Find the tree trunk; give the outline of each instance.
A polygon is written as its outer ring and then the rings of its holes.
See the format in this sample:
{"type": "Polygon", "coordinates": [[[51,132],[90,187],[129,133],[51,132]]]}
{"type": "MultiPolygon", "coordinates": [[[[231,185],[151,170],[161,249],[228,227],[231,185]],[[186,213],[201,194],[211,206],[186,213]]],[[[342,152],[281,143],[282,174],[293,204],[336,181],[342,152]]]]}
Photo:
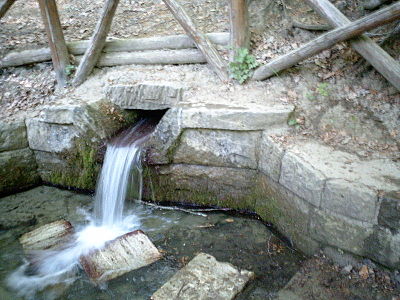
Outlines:
{"type": "Polygon", "coordinates": [[[15,1],[16,0],[0,0],[0,19],[1,19],[12,5],[15,1]]]}
{"type": "MultiPolygon", "coordinates": [[[[103,49],[102,57],[105,53],[124,52],[133,52],[153,50],[167,50],[188,49],[197,47],[189,36],[181,34],[183,35],[175,35],[145,38],[127,39],[120,39],[107,41],[103,49]]],[[[18,51],[14,51],[9,53],[0,60],[0,68],[9,67],[13,67],[22,65],[36,63],[51,60],[50,48],[40,48],[18,51]]],[[[90,43],[89,39],[83,41],[67,42],[68,52],[74,55],[80,55],[84,54],[90,43]]],[[[227,46],[229,42],[229,33],[220,32],[222,33],[211,33],[206,35],[214,44],[219,45],[227,46]]]]}
{"type": "Polygon", "coordinates": [[[61,26],[55,0],[38,0],[42,17],[48,38],[49,43],[50,47],[53,64],[56,75],[57,82],[59,87],[65,87],[67,83],[66,67],[69,65],[69,61],[68,52],[61,26]]]}
{"type": "Polygon", "coordinates": [[[85,53],[84,57],[80,63],[73,81],[73,85],[79,85],[85,81],[87,77],[92,71],[98,60],[100,56],[106,41],[106,38],[110,29],[112,21],[114,15],[119,2],[119,0],[107,0],[100,19],[97,24],[89,46],[85,53]]]}
{"type": "MultiPolygon", "coordinates": [[[[350,41],[350,45],[362,56],[380,73],[394,86],[400,91],[400,64],[378,45],[365,35],[363,35],[358,38],[350,41]]],[[[344,15],[331,3],[327,0],[306,0],[309,5],[320,15],[328,21],[332,26],[337,27],[346,25],[350,23],[350,20],[344,15]]],[[[392,5],[400,5],[396,3],[392,5]]]]}
{"type": "Polygon", "coordinates": [[[206,59],[218,76],[222,81],[228,81],[229,79],[226,63],[216,49],[209,39],[203,34],[198,31],[195,25],[191,19],[185,11],[177,1],[173,0],[162,0],[170,10],[174,16],[187,33],[193,40],[206,59]]]}
{"type": "Polygon", "coordinates": [[[388,23],[400,18],[400,3],[396,3],[391,6],[376,12],[354,22],[331,31],[311,41],[305,45],[293,51],[274,60],[269,63],[258,68],[253,75],[253,79],[258,80],[262,80],[274,75],[275,74],[292,66],[299,62],[328,48],[339,42],[352,38],[378,26],[388,23]]]}
{"type": "Polygon", "coordinates": [[[248,11],[247,0],[229,0],[230,8],[230,38],[231,40],[230,45],[232,48],[230,58],[233,59],[236,51],[240,48],[244,48],[249,49],[250,43],[250,34],[248,20],[248,11]]]}

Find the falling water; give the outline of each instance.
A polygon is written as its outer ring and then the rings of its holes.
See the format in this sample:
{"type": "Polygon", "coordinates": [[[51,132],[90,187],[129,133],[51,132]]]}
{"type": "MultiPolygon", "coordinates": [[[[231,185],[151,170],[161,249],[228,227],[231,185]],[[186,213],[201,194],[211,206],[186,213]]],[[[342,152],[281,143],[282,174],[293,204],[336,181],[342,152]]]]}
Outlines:
{"type": "Polygon", "coordinates": [[[113,226],[122,222],[122,216],[124,205],[128,190],[130,186],[136,187],[135,192],[137,199],[141,200],[142,188],[142,168],[140,160],[142,143],[146,140],[148,136],[146,132],[152,127],[150,122],[142,120],[135,126],[114,140],[108,145],[103,166],[100,177],[97,184],[95,199],[95,217],[97,225],[106,226],[113,226]]]}
{"type": "Polygon", "coordinates": [[[67,286],[75,281],[79,263],[80,256],[84,255],[97,248],[102,248],[106,242],[114,239],[128,232],[140,228],[140,218],[135,215],[123,216],[124,203],[128,192],[132,191],[136,199],[141,199],[142,187],[141,147],[156,126],[156,121],[151,119],[140,120],[134,127],[123,132],[111,141],[107,146],[103,167],[96,187],[94,215],[86,214],[89,224],[77,231],[72,242],[61,249],[55,250],[46,250],[35,254],[34,270],[32,270],[32,264],[28,261],[11,274],[8,279],[8,286],[20,295],[30,299],[38,292],[49,286],[61,283],[67,286]]]}

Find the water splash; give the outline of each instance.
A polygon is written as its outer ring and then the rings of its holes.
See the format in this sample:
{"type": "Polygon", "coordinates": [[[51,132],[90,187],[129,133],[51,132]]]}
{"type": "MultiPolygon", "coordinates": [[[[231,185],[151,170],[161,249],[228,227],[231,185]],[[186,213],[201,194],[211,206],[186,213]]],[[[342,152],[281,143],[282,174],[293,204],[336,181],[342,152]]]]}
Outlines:
{"type": "Polygon", "coordinates": [[[142,189],[141,145],[146,141],[156,124],[155,120],[141,120],[134,127],[122,133],[111,141],[107,146],[104,162],[96,188],[94,216],[84,213],[89,224],[77,230],[69,244],[65,245],[60,249],[30,252],[30,259],[21,266],[8,277],[7,282],[8,286],[15,291],[18,295],[27,299],[36,299],[35,295],[45,289],[45,299],[56,299],[64,289],[76,280],[79,266],[79,258],[93,250],[101,248],[108,242],[128,232],[138,229],[141,224],[140,217],[134,214],[123,216],[124,203],[128,192],[132,192],[136,199],[141,200],[142,189]],[[61,292],[56,290],[63,287],[61,292]]]}

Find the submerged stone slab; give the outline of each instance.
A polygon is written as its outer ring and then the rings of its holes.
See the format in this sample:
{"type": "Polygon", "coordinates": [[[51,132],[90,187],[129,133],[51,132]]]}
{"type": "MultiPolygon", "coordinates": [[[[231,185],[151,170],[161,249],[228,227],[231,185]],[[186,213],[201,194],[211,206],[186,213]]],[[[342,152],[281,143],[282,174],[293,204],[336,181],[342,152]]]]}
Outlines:
{"type": "Polygon", "coordinates": [[[143,84],[131,85],[122,85],[110,86],[106,88],[106,97],[114,103],[124,109],[158,110],[167,109],[176,106],[176,104],[182,100],[183,94],[183,88],[173,84],[142,83],[143,84]]]}
{"type": "Polygon", "coordinates": [[[71,239],[71,235],[74,231],[73,227],[70,222],[64,220],[60,220],[42,226],[34,230],[27,233],[23,234],[19,240],[24,250],[28,252],[32,251],[45,250],[57,248],[67,243],[71,239]]]}
{"type": "Polygon", "coordinates": [[[206,300],[210,299],[221,300],[228,300],[232,299],[244,288],[248,281],[254,277],[254,273],[246,270],[240,270],[228,263],[219,262],[212,256],[204,253],[200,253],[183,268],[179,271],[150,298],[153,300],[188,299],[206,300]]]}
{"type": "Polygon", "coordinates": [[[7,151],[16,150],[28,147],[28,142],[27,138],[25,122],[23,121],[15,121],[11,122],[5,121],[0,121],[0,152],[7,151]]]}
{"type": "Polygon", "coordinates": [[[121,236],[109,242],[101,249],[95,250],[86,255],[80,257],[80,262],[86,273],[94,283],[99,284],[107,281],[122,275],[133,270],[141,268],[154,262],[161,258],[161,254],[153,244],[143,232],[139,230],[137,230],[121,236]]]}
{"type": "Polygon", "coordinates": [[[251,132],[243,131],[211,130],[200,129],[196,130],[189,129],[184,131],[181,137],[179,145],[176,150],[173,159],[175,163],[179,163],[198,164],[215,166],[257,169],[257,147],[260,136],[260,132],[252,131],[251,132]]]}

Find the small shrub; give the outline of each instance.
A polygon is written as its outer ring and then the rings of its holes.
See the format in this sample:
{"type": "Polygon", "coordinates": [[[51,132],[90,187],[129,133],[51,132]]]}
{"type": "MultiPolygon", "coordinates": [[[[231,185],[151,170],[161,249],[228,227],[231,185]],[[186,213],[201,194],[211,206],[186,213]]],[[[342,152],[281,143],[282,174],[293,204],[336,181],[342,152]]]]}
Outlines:
{"type": "Polygon", "coordinates": [[[244,48],[238,48],[235,52],[234,60],[229,65],[231,77],[236,80],[241,84],[242,84],[250,77],[252,69],[257,68],[258,64],[254,57],[250,54],[248,49],[244,48]]]}

